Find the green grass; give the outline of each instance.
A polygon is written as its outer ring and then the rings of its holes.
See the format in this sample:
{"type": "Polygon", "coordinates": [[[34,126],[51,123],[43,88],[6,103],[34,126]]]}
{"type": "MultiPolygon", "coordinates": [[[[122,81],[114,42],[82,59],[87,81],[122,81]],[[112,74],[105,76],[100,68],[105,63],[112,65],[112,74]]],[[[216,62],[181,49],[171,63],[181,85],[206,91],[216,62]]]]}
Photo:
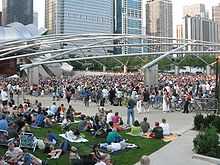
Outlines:
{"type": "MultiPolygon", "coordinates": [[[[154,152],[162,147],[168,143],[162,142],[164,141],[158,140],[147,139],[140,137],[134,137],[126,134],[126,132],[122,132],[121,134],[126,140],[127,138],[129,143],[133,143],[139,146],[139,148],[126,151],[124,151],[114,154],[111,155],[114,165],[132,165],[138,161],[142,155],[148,155],[154,152]]],[[[73,143],[71,144],[77,147],[82,155],[86,155],[90,153],[92,145],[95,144],[105,142],[105,139],[91,136],[87,133],[84,133],[85,137],[90,141],[87,143],[73,143]]],[[[61,156],[58,160],[48,160],[49,165],[68,165],[68,155],[66,154],[61,156]]],[[[31,129],[36,137],[41,138],[46,137],[48,129],[44,128],[41,128],[37,129],[31,129]]],[[[47,155],[42,152],[41,150],[37,149],[34,153],[34,155],[43,160],[47,160],[47,155]]],[[[51,130],[58,135],[58,134],[62,133],[60,126],[55,125],[54,127],[49,129],[51,130]]],[[[7,148],[0,148],[0,153],[2,156],[5,152],[7,148]]],[[[59,141],[60,143],[63,139],[59,137],[59,141]]]]}

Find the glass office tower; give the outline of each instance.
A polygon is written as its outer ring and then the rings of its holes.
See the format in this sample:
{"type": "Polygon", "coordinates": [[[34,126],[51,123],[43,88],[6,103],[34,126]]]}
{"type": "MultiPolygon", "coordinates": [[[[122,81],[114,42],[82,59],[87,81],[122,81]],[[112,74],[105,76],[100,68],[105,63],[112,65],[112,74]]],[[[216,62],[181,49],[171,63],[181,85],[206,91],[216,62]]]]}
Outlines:
{"type": "Polygon", "coordinates": [[[113,33],[113,4],[112,0],[46,0],[46,8],[45,10],[46,14],[45,23],[46,27],[49,31],[49,33],[70,33],[75,34],[98,33],[113,33]]]}
{"type": "MultiPolygon", "coordinates": [[[[113,7],[114,20],[113,24],[114,28],[114,33],[119,34],[132,34],[141,35],[142,33],[142,0],[114,0],[113,7]]],[[[122,49],[116,49],[115,48],[114,53],[118,54],[121,53],[135,53],[143,51],[139,48],[124,48],[122,49]]],[[[131,39],[133,40],[124,41],[130,44],[140,43],[143,41],[139,40],[135,40],[131,39]]]]}
{"type": "Polygon", "coordinates": [[[18,22],[23,24],[25,25],[34,23],[33,22],[33,0],[3,0],[2,3],[3,12],[3,16],[2,21],[3,21],[3,25],[6,25],[14,22],[18,22]]]}

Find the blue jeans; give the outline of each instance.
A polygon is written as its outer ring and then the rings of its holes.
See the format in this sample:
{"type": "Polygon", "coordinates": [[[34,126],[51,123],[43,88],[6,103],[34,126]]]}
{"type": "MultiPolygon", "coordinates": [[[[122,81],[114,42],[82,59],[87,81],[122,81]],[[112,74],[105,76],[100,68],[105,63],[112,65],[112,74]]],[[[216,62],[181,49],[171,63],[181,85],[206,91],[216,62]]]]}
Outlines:
{"type": "Polygon", "coordinates": [[[130,116],[132,119],[132,125],[134,122],[134,109],[128,108],[127,113],[127,124],[130,125],[130,116]]]}

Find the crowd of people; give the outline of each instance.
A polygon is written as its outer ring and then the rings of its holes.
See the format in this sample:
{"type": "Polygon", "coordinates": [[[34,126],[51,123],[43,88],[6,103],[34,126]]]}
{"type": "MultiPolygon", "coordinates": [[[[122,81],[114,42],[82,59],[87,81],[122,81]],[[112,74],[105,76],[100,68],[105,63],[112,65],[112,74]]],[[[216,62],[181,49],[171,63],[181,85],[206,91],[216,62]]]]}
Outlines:
{"type": "Polygon", "coordinates": [[[1,104],[0,111],[0,130],[7,131],[8,135],[8,139],[14,139],[8,143],[8,149],[1,160],[4,163],[12,164],[18,162],[26,164],[46,164],[46,160],[42,160],[27,152],[29,151],[20,149],[20,134],[27,132],[32,133],[31,128],[40,128],[38,127],[50,128],[57,123],[62,123],[63,131],[67,132],[78,139],[83,131],[89,132],[93,136],[98,136],[104,138],[106,143],[101,145],[94,145],[90,154],[86,156],[80,155],[79,150],[75,147],[70,145],[69,141],[63,140],[59,145],[57,136],[54,132],[49,131],[44,139],[37,141],[38,148],[43,150],[47,154],[50,159],[57,159],[63,154],[69,154],[70,164],[76,164],[111,165],[112,163],[110,155],[100,151],[100,148],[116,150],[112,144],[118,143],[120,148],[132,147],[118,132],[130,129],[130,134],[137,136],[142,136],[146,135],[152,138],[157,138],[162,139],[163,137],[171,134],[169,125],[165,119],[155,122],[155,125],[152,129],[145,116],[141,122],[135,119],[135,109],[139,113],[149,112],[153,108],[162,106],[162,111],[165,113],[170,112],[176,109],[177,104],[183,103],[182,113],[189,113],[189,105],[193,98],[200,97],[211,97],[215,89],[215,77],[203,75],[182,75],[176,76],[168,74],[164,74],[160,76],[157,86],[145,86],[143,82],[143,75],[139,74],[131,74],[123,75],[79,76],[60,80],[52,79],[40,80],[39,84],[34,85],[29,87],[26,81],[20,80],[15,81],[11,80],[1,80],[0,83],[1,92],[0,97],[1,104]],[[80,110],[76,111],[71,105],[74,99],[78,99],[83,101],[86,107],[89,107],[91,102],[98,104],[98,112],[93,116],[88,116],[80,112],[80,110]],[[17,104],[14,96],[19,94],[36,96],[51,97],[54,101],[52,105],[44,105],[36,99],[35,103],[25,98],[23,104],[17,104]],[[104,109],[106,104],[117,106],[127,106],[127,119],[126,124],[118,112],[115,113],[111,110],[104,109]],[[68,108],[63,104],[58,105],[56,101],[62,98],[67,100],[68,108]],[[75,121],[77,117],[79,120],[77,127],[73,129],[69,127],[70,123],[75,121]]]}

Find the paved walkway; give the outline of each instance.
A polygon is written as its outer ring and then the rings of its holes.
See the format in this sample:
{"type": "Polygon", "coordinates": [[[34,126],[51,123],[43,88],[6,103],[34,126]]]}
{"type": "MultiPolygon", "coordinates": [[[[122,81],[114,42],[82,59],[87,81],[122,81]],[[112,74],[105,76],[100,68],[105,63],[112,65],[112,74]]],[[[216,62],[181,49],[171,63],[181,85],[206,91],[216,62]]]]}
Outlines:
{"type": "MultiPolygon", "coordinates": [[[[162,118],[165,118],[170,125],[171,132],[181,134],[185,131],[191,129],[193,126],[193,119],[195,115],[196,114],[185,114],[178,112],[167,113],[163,113],[162,110],[151,110],[149,113],[139,114],[135,110],[135,119],[142,121],[144,117],[147,117],[151,127],[154,127],[154,123],[157,121],[160,122],[162,118]]],[[[97,105],[95,103],[91,103],[89,107],[85,107],[82,101],[78,101],[72,100],[70,104],[73,106],[76,111],[79,111],[91,116],[91,115],[95,115],[98,111],[97,105]]],[[[126,124],[127,118],[127,109],[126,107],[114,106],[107,105],[104,107],[108,110],[112,109],[114,113],[115,112],[119,112],[119,114],[123,119],[126,124]]],[[[51,106],[53,102],[52,98],[46,97],[36,97],[30,96],[32,97],[28,97],[33,103],[36,99],[38,100],[45,106],[51,106]]],[[[56,102],[58,106],[62,103],[67,107],[68,107],[67,103],[65,99],[61,99],[61,100],[56,102]]]]}
{"type": "MultiPolygon", "coordinates": [[[[197,134],[197,132],[193,131],[187,131],[180,137],[176,140],[172,142],[167,145],[149,156],[151,160],[151,161],[150,165],[194,165],[212,165],[212,164],[208,162],[195,159],[192,159],[193,151],[192,152],[193,144],[193,140],[194,138],[197,134]]],[[[139,165],[139,163],[135,164],[138,165],[139,165]]]]}

